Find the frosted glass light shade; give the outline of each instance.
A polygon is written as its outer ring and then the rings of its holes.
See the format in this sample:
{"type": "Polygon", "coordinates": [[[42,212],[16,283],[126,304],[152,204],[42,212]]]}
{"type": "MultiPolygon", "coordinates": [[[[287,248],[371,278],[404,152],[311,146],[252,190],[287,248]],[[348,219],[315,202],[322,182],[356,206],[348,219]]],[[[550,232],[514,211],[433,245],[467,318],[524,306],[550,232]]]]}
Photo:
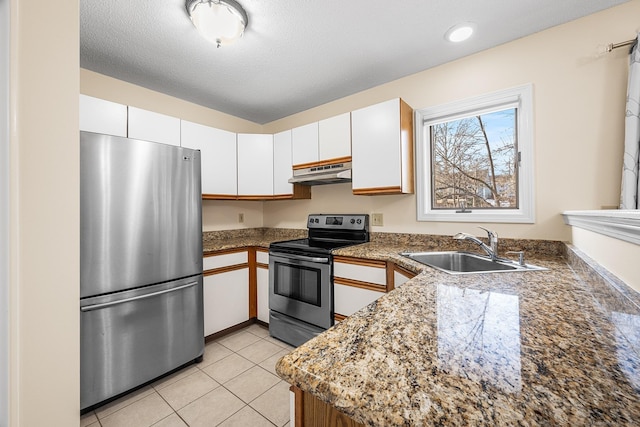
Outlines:
{"type": "Polygon", "coordinates": [[[220,47],[220,46],[232,43],[242,36],[247,24],[247,16],[245,12],[237,2],[228,0],[187,0],[187,9],[194,25],[204,38],[220,47]]]}

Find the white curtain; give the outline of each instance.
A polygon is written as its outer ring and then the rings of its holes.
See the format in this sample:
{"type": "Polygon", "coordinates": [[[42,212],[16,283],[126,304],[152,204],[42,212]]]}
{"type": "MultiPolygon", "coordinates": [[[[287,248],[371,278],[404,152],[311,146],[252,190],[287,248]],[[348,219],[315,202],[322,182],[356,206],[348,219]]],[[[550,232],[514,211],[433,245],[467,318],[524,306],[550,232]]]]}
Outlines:
{"type": "Polygon", "coordinates": [[[630,66],[626,105],[625,128],[625,143],[621,194],[620,205],[620,209],[640,209],[640,177],[639,172],[640,150],[640,58],[639,35],[632,49],[630,56],[630,66]]]}

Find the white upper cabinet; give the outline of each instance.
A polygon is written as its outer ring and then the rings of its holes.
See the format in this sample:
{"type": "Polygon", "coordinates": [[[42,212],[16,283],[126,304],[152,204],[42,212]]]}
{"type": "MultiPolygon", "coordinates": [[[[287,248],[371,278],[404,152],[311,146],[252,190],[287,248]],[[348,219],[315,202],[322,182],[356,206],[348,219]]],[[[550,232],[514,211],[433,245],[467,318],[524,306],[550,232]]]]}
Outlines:
{"type": "Polygon", "coordinates": [[[149,141],[173,145],[180,146],[180,119],[158,113],[145,110],[130,106],[128,109],[128,134],[129,138],[139,139],[149,141]]]}
{"type": "Polygon", "coordinates": [[[350,113],[346,113],[319,121],[319,160],[326,160],[342,158],[351,156],[351,117],[350,113]]]}
{"type": "Polygon", "coordinates": [[[238,152],[238,196],[245,196],[272,196],[274,193],[274,178],[273,173],[274,169],[273,135],[269,134],[237,134],[238,152]]]}
{"type": "Polygon", "coordinates": [[[224,196],[230,196],[234,198],[237,194],[237,180],[236,133],[226,131],[183,120],[181,124],[181,141],[183,147],[200,150],[201,156],[202,194],[206,196],[222,196],[217,198],[224,198],[224,196]]]}
{"type": "Polygon", "coordinates": [[[273,145],[274,157],[274,172],[273,170],[274,182],[273,184],[274,188],[273,195],[289,195],[293,193],[293,185],[288,182],[288,180],[292,175],[292,130],[287,130],[274,135],[273,145]]]}
{"type": "Polygon", "coordinates": [[[298,165],[317,162],[320,160],[319,157],[318,143],[319,139],[318,128],[318,121],[310,124],[292,129],[292,155],[293,165],[298,165]]]}
{"type": "Polygon", "coordinates": [[[127,106],[120,104],[80,94],[79,103],[79,127],[81,131],[86,131],[123,137],[127,137],[127,106]]]}
{"type": "Polygon", "coordinates": [[[397,98],[351,112],[352,124],[352,185],[354,194],[392,194],[413,193],[413,114],[411,108],[401,99],[397,98]]]}

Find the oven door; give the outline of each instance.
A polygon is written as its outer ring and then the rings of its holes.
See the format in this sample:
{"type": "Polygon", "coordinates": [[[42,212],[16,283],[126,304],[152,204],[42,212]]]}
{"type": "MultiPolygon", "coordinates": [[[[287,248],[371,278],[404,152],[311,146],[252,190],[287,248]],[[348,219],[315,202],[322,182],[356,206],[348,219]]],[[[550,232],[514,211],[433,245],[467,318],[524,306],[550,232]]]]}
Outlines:
{"type": "Polygon", "coordinates": [[[327,329],[333,325],[333,288],[331,282],[331,259],[329,255],[323,256],[314,256],[272,252],[269,257],[269,306],[271,310],[314,325],[327,329]]]}

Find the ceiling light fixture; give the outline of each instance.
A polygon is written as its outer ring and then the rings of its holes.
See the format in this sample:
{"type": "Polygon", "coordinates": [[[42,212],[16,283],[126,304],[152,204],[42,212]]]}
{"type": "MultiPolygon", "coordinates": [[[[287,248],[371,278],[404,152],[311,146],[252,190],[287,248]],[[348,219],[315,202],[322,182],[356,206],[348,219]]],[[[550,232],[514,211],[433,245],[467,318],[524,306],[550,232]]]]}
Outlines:
{"type": "Polygon", "coordinates": [[[232,43],[242,36],[248,23],[248,18],[246,13],[240,4],[233,0],[186,0],[186,9],[194,25],[202,36],[207,40],[213,43],[218,47],[232,43]]]}
{"type": "Polygon", "coordinates": [[[461,42],[468,39],[473,33],[475,29],[475,24],[469,22],[465,22],[452,26],[454,27],[449,28],[445,34],[445,39],[451,42],[461,42]]]}

